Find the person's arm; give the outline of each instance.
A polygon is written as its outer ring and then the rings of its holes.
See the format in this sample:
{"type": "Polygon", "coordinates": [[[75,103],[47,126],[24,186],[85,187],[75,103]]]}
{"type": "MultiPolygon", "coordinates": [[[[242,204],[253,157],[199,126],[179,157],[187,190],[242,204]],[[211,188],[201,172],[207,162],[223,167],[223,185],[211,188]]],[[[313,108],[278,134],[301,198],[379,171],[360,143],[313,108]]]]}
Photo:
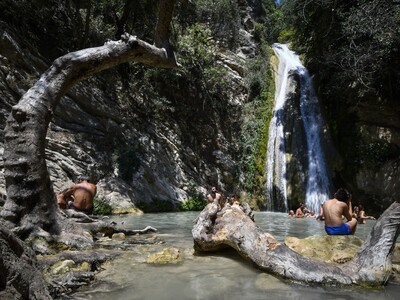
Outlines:
{"type": "Polygon", "coordinates": [[[71,196],[72,196],[75,190],[75,184],[71,186],[64,194],[64,198],[67,199],[71,196]]]}
{"type": "Polygon", "coordinates": [[[363,209],[360,213],[359,218],[363,220],[370,219],[375,220],[375,218],[371,216],[368,216],[366,215],[364,210],[363,209]]]}
{"type": "Polygon", "coordinates": [[[348,205],[345,203],[343,203],[343,215],[346,217],[347,221],[351,221],[353,217],[352,217],[351,200],[350,200],[348,205]]]}
{"type": "Polygon", "coordinates": [[[347,219],[350,221],[353,217],[352,202],[352,196],[351,193],[348,201],[348,205],[350,217],[350,219],[347,219]]]}
{"type": "Polygon", "coordinates": [[[208,203],[212,203],[213,201],[212,197],[209,193],[206,197],[206,199],[208,203]]]}

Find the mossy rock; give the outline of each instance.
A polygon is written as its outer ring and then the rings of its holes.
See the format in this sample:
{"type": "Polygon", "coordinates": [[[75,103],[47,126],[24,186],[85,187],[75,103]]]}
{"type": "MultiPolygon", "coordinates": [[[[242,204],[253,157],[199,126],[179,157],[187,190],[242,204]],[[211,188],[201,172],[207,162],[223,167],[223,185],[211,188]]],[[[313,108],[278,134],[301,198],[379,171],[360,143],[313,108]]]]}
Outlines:
{"type": "Polygon", "coordinates": [[[355,236],[326,236],[313,236],[301,239],[294,237],[289,237],[285,238],[285,243],[288,247],[302,255],[308,257],[318,260],[330,263],[344,263],[352,259],[364,241],[355,236]]]}
{"type": "MultiPolygon", "coordinates": [[[[289,237],[285,238],[285,243],[289,248],[306,257],[313,258],[313,259],[329,263],[335,263],[339,264],[344,263],[352,259],[362,245],[363,241],[355,236],[330,236],[312,236],[302,239],[294,237],[289,237]]],[[[392,267],[393,271],[391,281],[397,284],[400,284],[400,243],[396,243],[392,261],[392,267]]]]}
{"type": "Polygon", "coordinates": [[[91,265],[87,262],[83,262],[79,264],[77,264],[72,260],[63,260],[58,262],[51,266],[50,271],[52,275],[59,275],[67,273],[65,272],[74,271],[87,272],[91,271],[91,265]]]}
{"type": "Polygon", "coordinates": [[[154,254],[149,255],[147,259],[147,263],[152,264],[173,264],[177,263],[181,261],[181,252],[179,249],[175,248],[164,248],[162,251],[154,254]]]}

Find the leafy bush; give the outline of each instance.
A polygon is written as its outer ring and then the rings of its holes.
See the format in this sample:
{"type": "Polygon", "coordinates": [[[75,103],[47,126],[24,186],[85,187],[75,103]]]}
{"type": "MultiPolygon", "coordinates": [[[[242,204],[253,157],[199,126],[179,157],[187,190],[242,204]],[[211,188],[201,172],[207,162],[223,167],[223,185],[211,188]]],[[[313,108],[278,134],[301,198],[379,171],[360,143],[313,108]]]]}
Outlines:
{"type": "Polygon", "coordinates": [[[109,203],[107,203],[104,199],[100,199],[97,197],[95,197],[94,200],[94,207],[93,214],[96,215],[108,215],[112,214],[112,208],[109,203]]]}
{"type": "Polygon", "coordinates": [[[137,154],[138,150],[138,146],[130,145],[122,146],[116,149],[113,154],[113,160],[115,164],[116,164],[118,168],[119,176],[123,179],[128,182],[132,180],[133,175],[138,169],[140,165],[140,161],[137,154]]]}
{"type": "Polygon", "coordinates": [[[198,0],[194,2],[198,22],[208,24],[212,31],[212,35],[226,47],[233,50],[238,46],[239,36],[240,12],[238,1],[224,0],[220,0],[216,1],[212,0],[198,0]]]}
{"type": "Polygon", "coordinates": [[[197,198],[190,198],[186,201],[185,201],[180,204],[180,210],[187,211],[198,211],[203,210],[207,203],[205,201],[205,200],[197,198]]]}
{"type": "Polygon", "coordinates": [[[249,90],[249,97],[251,101],[244,106],[243,113],[243,128],[241,134],[241,154],[240,164],[242,169],[242,173],[246,174],[244,182],[244,188],[247,192],[256,197],[257,194],[262,194],[265,178],[264,180],[265,169],[266,149],[268,138],[268,133],[269,123],[272,113],[274,100],[275,86],[271,66],[268,62],[271,53],[265,45],[263,45],[257,58],[255,58],[253,63],[249,65],[249,71],[246,79],[249,90]]]}
{"type": "Polygon", "coordinates": [[[199,211],[203,209],[206,205],[207,204],[205,200],[203,195],[199,192],[197,191],[196,186],[197,186],[194,180],[190,180],[188,184],[188,190],[189,200],[185,201],[180,204],[180,210],[187,211],[199,211]]]}

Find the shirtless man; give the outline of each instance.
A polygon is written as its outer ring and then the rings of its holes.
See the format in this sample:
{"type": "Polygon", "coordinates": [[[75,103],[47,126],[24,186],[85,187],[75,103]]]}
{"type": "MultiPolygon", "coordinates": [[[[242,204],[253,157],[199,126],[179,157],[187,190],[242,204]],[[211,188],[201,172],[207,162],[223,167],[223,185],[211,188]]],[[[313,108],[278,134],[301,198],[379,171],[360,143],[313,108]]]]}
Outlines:
{"type": "Polygon", "coordinates": [[[334,195],[334,199],[331,199],[324,202],[323,206],[323,210],[325,218],[325,230],[328,235],[347,235],[354,234],[356,229],[357,223],[357,219],[352,217],[352,206],[351,202],[352,198],[351,194],[347,190],[340,188],[334,195]],[[346,217],[348,223],[344,223],[342,216],[346,217]]]}
{"type": "Polygon", "coordinates": [[[208,203],[212,203],[216,201],[219,205],[221,209],[224,205],[222,196],[219,192],[218,194],[216,187],[212,187],[211,190],[211,192],[207,195],[207,199],[208,203]]]}
{"type": "Polygon", "coordinates": [[[72,196],[74,200],[68,202],[68,207],[86,214],[93,214],[93,201],[97,191],[97,186],[89,181],[89,177],[85,176],[78,176],[78,183],[73,185],[65,192],[64,197],[67,198],[72,196]]]}

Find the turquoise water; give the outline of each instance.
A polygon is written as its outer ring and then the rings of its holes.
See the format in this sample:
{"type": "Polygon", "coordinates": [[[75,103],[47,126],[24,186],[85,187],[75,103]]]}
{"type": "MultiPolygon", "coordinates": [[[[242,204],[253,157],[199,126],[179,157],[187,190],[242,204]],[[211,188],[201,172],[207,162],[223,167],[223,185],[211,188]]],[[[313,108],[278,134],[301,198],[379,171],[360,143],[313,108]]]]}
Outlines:
{"type": "MultiPolygon", "coordinates": [[[[284,282],[255,268],[251,263],[245,261],[234,251],[202,255],[193,255],[193,241],[191,233],[193,221],[197,216],[198,212],[187,212],[183,213],[164,213],[117,217],[112,220],[130,228],[141,229],[149,225],[158,229],[158,233],[136,236],[137,239],[153,239],[158,242],[153,245],[134,245],[131,251],[121,251],[121,256],[104,266],[104,270],[98,274],[96,281],[92,285],[73,295],[74,299],[110,299],[114,300],[125,299],[162,300],[172,299],[176,300],[183,299],[193,300],[208,299],[315,299],[399,299],[400,295],[400,286],[391,284],[379,291],[368,291],[355,288],[337,289],[339,288],[312,287],[284,282]],[[180,248],[183,258],[181,263],[158,266],[147,264],[146,260],[148,255],[159,251],[167,247],[180,248]]],[[[255,214],[256,224],[264,230],[274,235],[277,239],[282,241],[285,236],[305,237],[312,235],[324,235],[323,223],[310,218],[302,219],[292,219],[281,213],[261,212],[255,214]]],[[[365,239],[375,222],[368,220],[366,225],[359,225],[356,234],[360,239],[365,239]]]]}

